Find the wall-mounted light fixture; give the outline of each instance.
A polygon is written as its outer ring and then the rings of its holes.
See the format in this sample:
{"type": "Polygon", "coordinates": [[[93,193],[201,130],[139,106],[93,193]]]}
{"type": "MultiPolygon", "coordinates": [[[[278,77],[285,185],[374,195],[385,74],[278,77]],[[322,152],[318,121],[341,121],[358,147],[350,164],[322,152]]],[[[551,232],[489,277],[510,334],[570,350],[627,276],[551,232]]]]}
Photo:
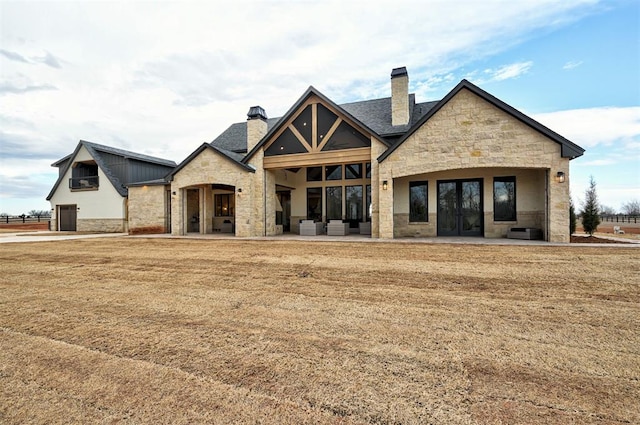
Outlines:
{"type": "Polygon", "coordinates": [[[237,191],[238,196],[241,196],[242,194],[242,188],[238,188],[237,191]]]}
{"type": "Polygon", "coordinates": [[[176,191],[172,191],[172,195],[175,196],[177,194],[176,191]]]}
{"type": "Polygon", "coordinates": [[[386,180],[384,180],[382,186],[383,190],[387,190],[388,188],[388,181],[386,180]]]}
{"type": "Polygon", "coordinates": [[[558,183],[564,183],[565,181],[565,173],[561,171],[558,171],[555,178],[558,183]]]}

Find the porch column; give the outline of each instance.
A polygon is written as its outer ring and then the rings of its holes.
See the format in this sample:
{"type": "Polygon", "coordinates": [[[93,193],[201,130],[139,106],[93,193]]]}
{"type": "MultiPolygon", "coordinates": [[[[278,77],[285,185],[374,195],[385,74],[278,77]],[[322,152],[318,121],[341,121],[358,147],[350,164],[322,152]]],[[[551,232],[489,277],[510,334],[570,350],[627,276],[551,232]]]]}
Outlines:
{"type": "Polygon", "coordinates": [[[379,192],[378,203],[379,237],[386,239],[391,239],[394,237],[393,196],[393,179],[382,174],[380,177],[378,189],[379,192]]]}
{"type": "Polygon", "coordinates": [[[549,174],[547,179],[548,195],[548,234],[549,242],[570,243],[569,212],[570,205],[569,200],[569,160],[563,158],[563,161],[557,164],[557,168],[553,168],[548,171],[549,174]],[[565,177],[564,183],[557,181],[556,177],[558,172],[563,172],[565,177]]]}
{"type": "Polygon", "coordinates": [[[171,223],[172,235],[185,235],[184,228],[184,198],[183,194],[184,190],[179,188],[175,185],[172,184],[171,189],[171,223]]]}

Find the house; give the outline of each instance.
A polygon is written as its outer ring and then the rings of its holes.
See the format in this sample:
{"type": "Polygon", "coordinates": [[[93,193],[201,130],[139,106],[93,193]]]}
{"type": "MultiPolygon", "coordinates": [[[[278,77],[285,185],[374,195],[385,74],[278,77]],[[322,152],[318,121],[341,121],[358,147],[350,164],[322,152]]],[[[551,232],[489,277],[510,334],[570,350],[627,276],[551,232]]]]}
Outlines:
{"type": "MultiPolygon", "coordinates": [[[[127,185],[147,180],[162,179],[177,166],[175,162],[81,140],[72,154],[68,155],[51,165],[59,168],[59,176],[47,198],[51,205],[51,229],[59,231],[79,231],[124,232],[128,230],[128,190],[127,185]]],[[[136,208],[139,214],[144,212],[144,207],[136,208]]]]}
{"type": "Polygon", "coordinates": [[[332,232],[365,234],[375,238],[469,236],[505,238],[511,229],[539,229],[545,241],[569,242],[569,161],[584,154],[583,149],[466,80],[462,81],[440,101],[418,102],[409,89],[407,69],[403,67],[391,71],[391,97],[338,105],[313,87],[309,87],[282,117],[269,119],[261,106],[250,107],[246,122],[233,124],[211,143],[204,143],[168,174],[166,181],[129,185],[129,226],[132,233],[160,227],[167,217],[163,194],[170,193],[171,234],[228,232],[240,237],[271,236],[287,232],[310,234],[323,233],[330,227],[332,232]],[[150,205],[155,205],[152,219],[131,223],[150,205]]]}

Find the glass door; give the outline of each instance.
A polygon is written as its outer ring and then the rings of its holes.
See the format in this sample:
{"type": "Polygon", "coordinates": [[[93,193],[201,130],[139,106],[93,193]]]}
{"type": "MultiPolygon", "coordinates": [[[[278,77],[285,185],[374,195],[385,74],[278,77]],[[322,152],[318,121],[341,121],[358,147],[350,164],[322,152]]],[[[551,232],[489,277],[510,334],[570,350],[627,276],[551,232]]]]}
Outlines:
{"type": "Polygon", "coordinates": [[[437,235],[441,236],[483,236],[483,230],[482,179],[476,179],[472,180],[464,180],[438,181],[437,235]]]}

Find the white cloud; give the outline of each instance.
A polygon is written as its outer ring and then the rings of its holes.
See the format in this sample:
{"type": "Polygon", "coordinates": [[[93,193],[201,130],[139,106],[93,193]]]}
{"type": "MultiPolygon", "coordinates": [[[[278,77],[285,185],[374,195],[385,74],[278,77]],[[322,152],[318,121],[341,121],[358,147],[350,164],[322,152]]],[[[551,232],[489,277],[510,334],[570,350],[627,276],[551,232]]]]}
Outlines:
{"type": "MultiPolygon", "coordinates": [[[[434,86],[456,82],[455,76],[463,64],[497,54],[545,31],[566,25],[593,11],[594,0],[492,1],[477,3],[398,1],[334,1],[210,2],[108,2],[10,2],[3,5],[0,91],[4,89],[0,110],[0,117],[12,117],[3,123],[3,135],[9,135],[10,147],[20,149],[20,141],[28,140],[23,153],[3,158],[2,170],[19,167],[26,154],[40,152],[50,156],[49,163],[72,151],[80,138],[180,161],[204,142],[210,141],[234,122],[243,121],[250,105],[261,104],[271,117],[282,115],[310,84],[338,102],[389,96],[389,75],[392,67],[407,66],[418,95],[432,91],[434,86]]],[[[490,78],[502,80],[524,74],[533,66],[530,61],[506,65],[492,71],[490,78]]]]}
{"type": "Polygon", "coordinates": [[[524,62],[520,62],[502,66],[496,69],[488,69],[483,72],[488,75],[490,81],[502,81],[508,79],[516,78],[526,73],[530,70],[533,65],[533,61],[528,61],[524,62]]]}
{"type": "Polygon", "coordinates": [[[570,61],[566,62],[562,68],[562,69],[567,70],[573,69],[578,67],[582,65],[583,63],[583,61],[570,61]]]}
{"type": "Polygon", "coordinates": [[[637,149],[640,142],[640,106],[634,107],[607,107],[579,109],[531,115],[536,120],[577,144],[585,148],[600,146],[610,146],[617,144],[626,149],[637,149]]]}

